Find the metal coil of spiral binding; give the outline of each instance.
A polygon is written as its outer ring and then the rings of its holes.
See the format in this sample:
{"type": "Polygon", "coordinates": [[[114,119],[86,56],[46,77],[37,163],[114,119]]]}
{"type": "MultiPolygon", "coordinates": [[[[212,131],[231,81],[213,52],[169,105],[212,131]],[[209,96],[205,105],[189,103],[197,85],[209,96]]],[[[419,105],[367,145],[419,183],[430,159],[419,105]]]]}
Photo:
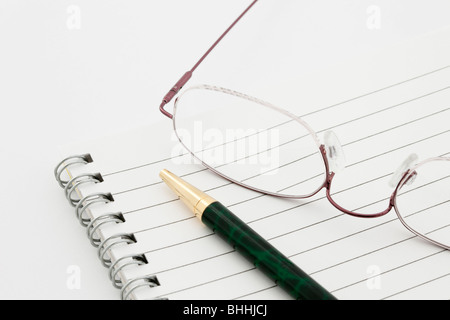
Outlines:
{"type": "Polygon", "coordinates": [[[120,213],[110,213],[99,216],[94,219],[88,224],[86,228],[87,232],[87,236],[94,247],[98,247],[100,245],[101,241],[100,237],[96,236],[96,233],[99,227],[108,223],[121,223],[125,222],[125,219],[122,213],[118,212],[120,213]]]}
{"type": "Polygon", "coordinates": [[[79,201],[75,207],[75,211],[76,215],[79,220],[80,224],[86,227],[90,224],[91,220],[89,217],[85,217],[86,210],[91,206],[96,203],[106,203],[113,202],[114,200],[111,193],[94,193],[96,194],[91,194],[87,196],[86,196],[79,201]]]}
{"type": "Polygon", "coordinates": [[[64,188],[65,195],[70,204],[75,207],[79,203],[81,199],[79,194],[78,189],[81,185],[89,183],[99,183],[103,182],[103,178],[102,178],[101,174],[97,173],[95,174],[89,173],[87,174],[82,174],[73,178],[68,182],[64,188]]]}
{"type": "Polygon", "coordinates": [[[143,265],[148,263],[147,260],[144,255],[127,255],[118,259],[112,264],[111,265],[109,269],[109,277],[112,282],[113,286],[119,289],[121,289],[123,286],[122,280],[118,278],[118,275],[122,269],[132,265],[143,265]]]}
{"type": "Polygon", "coordinates": [[[129,300],[129,299],[132,294],[137,288],[144,287],[148,286],[152,288],[153,287],[159,286],[159,283],[154,275],[147,275],[147,276],[139,277],[129,280],[121,289],[121,299],[124,300],[129,300]]]}
{"type": "Polygon", "coordinates": [[[107,238],[100,243],[97,253],[100,260],[105,267],[110,267],[112,262],[110,258],[108,256],[107,252],[115,246],[116,246],[123,243],[126,244],[131,244],[136,243],[136,240],[133,234],[117,234],[107,238]]]}
{"type": "Polygon", "coordinates": [[[63,172],[67,171],[67,169],[75,164],[87,164],[93,162],[93,160],[90,154],[85,154],[83,155],[77,155],[68,157],[64,159],[55,167],[54,172],[55,177],[61,187],[64,188],[67,184],[69,181],[62,178],[61,176],[63,172]]]}
{"type": "Polygon", "coordinates": [[[136,288],[159,286],[159,282],[154,275],[150,275],[129,280],[124,284],[119,275],[121,271],[130,266],[139,266],[147,264],[147,260],[143,254],[131,254],[122,257],[113,262],[109,256],[108,251],[114,247],[120,245],[127,245],[136,243],[136,239],[133,234],[116,234],[102,240],[98,233],[99,228],[110,223],[116,224],[125,223],[125,216],[120,212],[102,214],[97,217],[92,219],[88,213],[91,207],[98,205],[114,202],[114,198],[112,194],[108,192],[104,193],[95,193],[87,195],[83,197],[79,191],[79,187],[85,184],[95,184],[104,182],[101,173],[83,173],[73,178],[69,172],[69,168],[74,166],[85,165],[94,162],[90,154],[83,154],[68,157],[61,161],[54,169],[54,175],[60,187],[64,189],[65,195],[70,205],[74,207],[76,216],[82,226],[86,227],[87,236],[93,246],[97,248],[97,254],[102,264],[109,269],[109,276],[114,287],[121,289],[121,298],[124,300],[129,299],[136,288]],[[67,174],[68,178],[62,176],[67,174]]]}

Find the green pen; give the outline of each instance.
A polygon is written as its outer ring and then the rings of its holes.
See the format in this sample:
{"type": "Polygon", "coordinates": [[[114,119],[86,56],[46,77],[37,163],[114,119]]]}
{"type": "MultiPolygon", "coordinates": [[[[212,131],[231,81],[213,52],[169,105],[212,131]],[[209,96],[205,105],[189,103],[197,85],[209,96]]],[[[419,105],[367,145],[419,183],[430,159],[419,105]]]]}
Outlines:
{"type": "Polygon", "coordinates": [[[170,187],[201,221],[232,246],[237,251],[253,263],[255,267],[259,269],[294,298],[302,300],[336,300],[336,298],[264,239],[223,205],[205,193],[199,190],[167,170],[162,170],[159,175],[165,183],[170,187]]]}

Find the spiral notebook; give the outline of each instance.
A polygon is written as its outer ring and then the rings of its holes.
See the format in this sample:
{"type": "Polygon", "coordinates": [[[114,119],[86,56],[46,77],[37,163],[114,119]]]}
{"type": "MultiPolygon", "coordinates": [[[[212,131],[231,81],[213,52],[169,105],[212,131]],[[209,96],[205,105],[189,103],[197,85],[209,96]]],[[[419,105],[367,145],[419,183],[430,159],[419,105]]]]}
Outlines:
{"type": "MultiPolygon", "coordinates": [[[[158,175],[160,170],[167,169],[219,200],[332,293],[339,299],[450,299],[450,252],[419,239],[402,226],[394,213],[375,219],[360,219],[343,214],[329,204],[323,192],[307,200],[285,200],[259,194],[230,183],[188,159],[190,155],[178,146],[169,120],[161,116],[163,122],[129,132],[61,148],[62,163],[56,170],[66,182],[61,185],[82,226],[86,228],[87,238],[93,245],[114,287],[118,288],[118,297],[125,299],[290,299],[285,293],[197,220],[161,181],[158,175]]],[[[336,183],[341,201],[350,200],[354,209],[385,204],[392,191],[388,185],[389,178],[401,162],[414,151],[422,158],[446,155],[450,153],[450,30],[445,29],[349,66],[338,67],[325,75],[290,80],[293,89],[308,88],[302,95],[296,94],[297,103],[290,111],[302,117],[320,134],[331,127],[340,138],[347,158],[347,166],[336,183]]],[[[272,103],[276,104],[276,88],[268,88],[274,93],[272,103]]]]}

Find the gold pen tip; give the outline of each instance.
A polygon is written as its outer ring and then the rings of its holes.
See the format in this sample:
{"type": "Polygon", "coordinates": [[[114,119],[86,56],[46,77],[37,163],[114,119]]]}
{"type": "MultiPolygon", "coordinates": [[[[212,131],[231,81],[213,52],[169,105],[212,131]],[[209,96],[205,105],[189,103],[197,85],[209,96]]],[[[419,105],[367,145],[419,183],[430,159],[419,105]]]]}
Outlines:
{"type": "Polygon", "coordinates": [[[192,211],[200,218],[203,212],[211,203],[216,201],[212,197],[194,187],[182,179],[166,169],[160,170],[159,176],[192,211]]]}
{"type": "Polygon", "coordinates": [[[160,178],[164,180],[165,179],[172,173],[166,169],[162,169],[164,170],[161,170],[159,174],[160,178]]]}
{"type": "Polygon", "coordinates": [[[179,187],[184,185],[185,183],[183,180],[168,170],[164,169],[160,171],[159,175],[162,180],[179,196],[181,197],[183,195],[180,193],[180,189],[179,187]]]}

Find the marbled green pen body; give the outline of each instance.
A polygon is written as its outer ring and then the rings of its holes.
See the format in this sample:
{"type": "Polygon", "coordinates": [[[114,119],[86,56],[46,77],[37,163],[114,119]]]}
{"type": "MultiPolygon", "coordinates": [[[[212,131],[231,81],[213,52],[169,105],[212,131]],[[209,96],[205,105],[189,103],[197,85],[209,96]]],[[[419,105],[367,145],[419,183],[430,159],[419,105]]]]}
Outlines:
{"type": "Polygon", "coordinates": [[[309,300],[323,300],[336,299],[332,295],[279,251],[219,202],[216,201],[210,204],[203,213],[201,221],[227,242],[238,252],[244,256],[278,285],[296,299],[309,300]]]}
{"type": "Polygon", "coordinates": [[[228,243],[237,251],[253,263],[255,267],[259,269],[294,298],[304,300],[335,300],[336,298],[279,251],[219,202],[200,191],[166,170],[163,170],[160,174],[161,178],[168,184],[193,211],[201,220],[205,224],[228,243]]]}

